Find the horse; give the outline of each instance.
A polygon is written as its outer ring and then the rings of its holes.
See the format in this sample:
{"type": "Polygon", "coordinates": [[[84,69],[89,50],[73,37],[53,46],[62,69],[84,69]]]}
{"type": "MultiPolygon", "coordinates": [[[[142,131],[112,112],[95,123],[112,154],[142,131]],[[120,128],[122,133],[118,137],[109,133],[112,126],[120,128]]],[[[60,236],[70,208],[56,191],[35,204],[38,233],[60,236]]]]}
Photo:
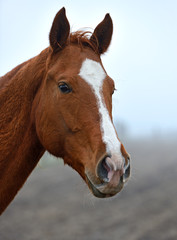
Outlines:
{"type": "Polygon", "coordinates": [[[102,64],[101,57],[107,50],[111,42],[113,30],[113,24],[110,14],[106,14],[102,22],[97,25],[93,32],[78,31],[74,32],[70,32],[70,25],[66,15],[65,8],[62,8],[56,15],[53,21],[49,36],[50,45],[38,55],[19,65],[9,72],[0,78],[0,213],[2,213],[14,198],[44,153],[46,151],[55,156],[63,159],[65,164],[67,164],[77,171],[86,183],[93,195],[99,198],[104,198],[111,197],[120,192],[123,187],[128,180],[130,175],[130,157],[120,140],[113,124],[112,115],[112,95],[115,89],[114,81],[108,75],[102,64]]]}

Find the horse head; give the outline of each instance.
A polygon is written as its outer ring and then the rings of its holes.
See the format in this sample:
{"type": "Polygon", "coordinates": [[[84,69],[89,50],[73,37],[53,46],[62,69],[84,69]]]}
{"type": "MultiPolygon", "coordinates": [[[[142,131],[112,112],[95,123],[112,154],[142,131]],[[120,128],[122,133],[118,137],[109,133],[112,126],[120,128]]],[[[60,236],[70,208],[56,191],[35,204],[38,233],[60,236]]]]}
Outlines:
{"type": "Polygon", "coordinates": [[[121,190],[128,179],[130,174],[130,159],[128,154],[119,139],[112,121],[112,95],[115,89],[114,82],[107,74],[102,64],[100,56],[107,51],[111,41],[113,29],[112,19],[108,13],[104,19],[95,29],[92,35],[89,38],[86,33],[80,32],[70,33],[70,26],[65,14],[65,10],[63,7],[57,14],[53,22],[49,37],[50,42],[49,53],[46,65],[46,74],[39,91],[35,114],[36,131],[41,143],[47,151],[56,156],[63,158],[65,163],[69,165],[78,172],[85,181],[95,196],[101,198],[113,196],[121,190]]]}

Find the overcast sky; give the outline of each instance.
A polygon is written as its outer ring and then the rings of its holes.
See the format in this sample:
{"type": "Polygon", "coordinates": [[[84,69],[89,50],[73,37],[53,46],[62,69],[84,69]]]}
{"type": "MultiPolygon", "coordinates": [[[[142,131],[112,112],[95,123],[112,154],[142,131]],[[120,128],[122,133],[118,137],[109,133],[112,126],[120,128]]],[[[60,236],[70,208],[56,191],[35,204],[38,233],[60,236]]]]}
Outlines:
{"type": "Polygon", "coordinates": [[[72,31],[85,27],[90,27],[93,29],[104,17],[108,11],[113,19],[114,29],[113,39],[109,51],[102,58],[107,73],[115,80],[117,91],[114,97],[114,110],[113,112],[115,120],[128,126],[129,133],[133,135],[149,135],[156,131],[162,132],[177,131],[177,0],[100,0],[90,0],[88,1],[78,0],[0,0],[0,77],[20,63],[36,55],[41,51],[48,46],[48,36],[53,19],[59,9],[65,6],[72,31]]]}

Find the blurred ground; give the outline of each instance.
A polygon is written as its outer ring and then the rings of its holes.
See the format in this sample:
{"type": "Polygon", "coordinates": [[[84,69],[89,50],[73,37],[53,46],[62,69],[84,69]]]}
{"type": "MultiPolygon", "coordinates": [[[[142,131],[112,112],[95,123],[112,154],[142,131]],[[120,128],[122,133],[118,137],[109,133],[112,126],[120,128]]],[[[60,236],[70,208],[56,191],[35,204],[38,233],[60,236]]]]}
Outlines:
{"type": "Polygon", "coordinates": [[[34,171],[24,186],[15,199],[0,218],[0,240],[7,240],[73,240],[77,239],[88,240],[117,240],[121,239],[128,240],[177,240],[177,138],[168,136],[168,139],[164,138],[158,139],[155,136],[148,139],[139,139],[126,141],[126,148],[131,155],[133,168],[132,177],[122,192],[112,199],[102,200],[98,200],[92,196],[78,174],[68,167],[63,165],[62,163],[39,167],[34,171]]]}

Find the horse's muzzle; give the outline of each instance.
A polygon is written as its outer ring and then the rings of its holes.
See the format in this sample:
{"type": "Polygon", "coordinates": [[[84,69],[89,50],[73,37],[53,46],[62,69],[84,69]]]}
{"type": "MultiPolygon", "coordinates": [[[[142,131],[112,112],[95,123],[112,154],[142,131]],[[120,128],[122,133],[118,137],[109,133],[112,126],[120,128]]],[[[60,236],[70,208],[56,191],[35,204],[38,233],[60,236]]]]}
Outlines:
{"type": "Polygon", "coordinates": [[[111,161],[109,161],[109,157],[105,157],[98,165],[97,170],[97,174],[99,178],[100,182],[101,183],[95,184],[94,181],[89,173],[90,172],[86,172],[86,177],[88,185],[94,195],[99,198],[105,198],[113,196],[119,192],[120,192],[124,185],[128,180],[130,176],[130,158],[127,158],[127,163],[124,163],[124,167],[121,169],[116,170],[111,164],[111,161]]]}

